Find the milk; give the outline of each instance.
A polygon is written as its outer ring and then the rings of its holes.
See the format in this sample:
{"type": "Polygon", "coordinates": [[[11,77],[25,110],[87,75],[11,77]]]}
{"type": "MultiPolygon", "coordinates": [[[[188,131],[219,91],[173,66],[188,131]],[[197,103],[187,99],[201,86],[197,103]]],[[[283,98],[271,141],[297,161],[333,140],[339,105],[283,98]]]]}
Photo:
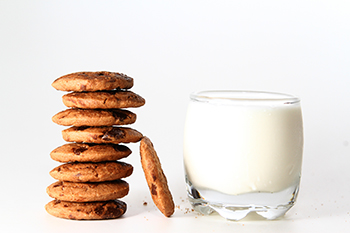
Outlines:
{"type": "Polygon", "coordinates": [[[187,178],[193,186],[200,190],[211,190],[230,195],[236,195],[257,192],[265,192],[270,193],[279,192],[299,183],[301,170],[303,143],[303,129],[300,102],[291,103],[284,99],[270,100],[268,95],[266,101],[262,100],[258,101],[254,98],[242,100],[219,99],[211,102],[211,97],[205,101],[193,101],[189,102],[184,132],[184,165],[187,178]]]}

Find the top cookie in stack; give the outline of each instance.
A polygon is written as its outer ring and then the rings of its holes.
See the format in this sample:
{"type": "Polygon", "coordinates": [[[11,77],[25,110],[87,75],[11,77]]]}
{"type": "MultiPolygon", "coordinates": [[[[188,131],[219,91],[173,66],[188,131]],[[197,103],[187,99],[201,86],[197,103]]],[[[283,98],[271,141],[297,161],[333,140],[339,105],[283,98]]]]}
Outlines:
{"type": "Polygon", "coordinates": [[[47,194],[56,199],[45,206],[46,210],[54,216],[73,219],[97,219],[116,218],[122,215],[126,210],[126,203],[114,200],[124,197],[129,191],[128,183],[119,179],[128,177],[132,174],[133,168],[130,164],[116,161],[131,154],[131,150],[120,143],[128,143],[141,141],[143,135],[135,129],[119,126],[135,123],[137,114],[123,108],[133,108],[145,105],[145,99],[129,90],[133,85],[133,79],[123,74],[103,71],[101,72],[79,72],[66,75],[55,80],[51,85],[57,90],[70,92],[62,97],[64,103],[68,108],[52,117],[53,122],[62,125],[71,127],[62,131],[63,139],[69,143],[57,148],[51,152],[51,158],[64,164],[52,170],[49,174],[59,181],[47,187],[47,194]],[[104,206],[106,201],[112,206],[109,211],[108,207],[103,215],[99,212],[86,211],[90,214],[82,214],[82,209],[96,209],[98,204],[104,206]],[[73,205],[69,209],[61,207],[69,205],[73,205]]]}
{"type": "Polygon", "coordinates": [[[119,73],[103,71],[98,72],[78,72],[70,74],[65,75],[55,80],[52,85],[56,90],[65,91],[73,91],[78,92],[89,91],[89,92],[105,90],[122,89],[129,89],[133,87],[133,78],[127,76],[127,75],[119,73]]]}

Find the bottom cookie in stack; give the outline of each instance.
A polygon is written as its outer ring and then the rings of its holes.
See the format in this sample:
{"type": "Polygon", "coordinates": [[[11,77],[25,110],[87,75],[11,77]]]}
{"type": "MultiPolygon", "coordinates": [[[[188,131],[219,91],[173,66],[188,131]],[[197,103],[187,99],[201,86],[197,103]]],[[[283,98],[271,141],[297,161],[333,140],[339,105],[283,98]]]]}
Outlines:
{"type": "Polygon", "coordinates": [[[118,218],[126,212],[127,206],[125,202],[118,200],[107,201],[99,202],[81,202],[83,203],[75,202],[71,202],[56,200],[49,202],[45,207],[46,211],[52,215],[57,217],[75,220],[97,220],[118,218]]]}
{"type": "Polygon", "coordinates": [[[49,196],[55,199],[47,204],[45,208],[47,212],[56,217],[79,220],[85,220],[118,218],[126,212],[127,204],[120,200],[117,200],[127,195],[129,191],[129,184],[125,181],[120,179],[130,176],[133,171],[133,166],[129,164],[114,160],[127,157],[131,152],[129,148],[121,145],[103,144],[69,143],[57,148],[51,152],[51,159],[65,163],[51,170],[50,175],[58,181],[47,187],[47,192],[49,196]]]}

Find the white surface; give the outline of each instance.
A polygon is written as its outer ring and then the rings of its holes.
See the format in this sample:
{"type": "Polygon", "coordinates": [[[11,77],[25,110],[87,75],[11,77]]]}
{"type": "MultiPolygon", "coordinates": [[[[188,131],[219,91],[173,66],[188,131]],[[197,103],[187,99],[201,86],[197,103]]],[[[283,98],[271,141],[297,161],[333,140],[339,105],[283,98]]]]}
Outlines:
{"type": "Polygon", "coordinates": [[[0,232],[245,232],[348,232],[350,228],[350,172],[348,168],[350,160],[350,94],[349,90],[350,84],[350,7],[347,1],[120,1],[0,1],[0,48],[1,150],[2,166],[0,173],[2,180],[1,193],[0,232]],[[217,216],[203,216],[187,211],[182,164],[182,146],[184,118],[190,92],[205,89],[237,89],[285,92],[301,97],[304,118],[305,142],[303,173],[300,195],[296,206],[282,220],[268,221],[247,219],[237,222],[227,221],[217,216]],[[109,221],[72,221],[55,218],[45,213],[44,206],[50,200],[45,191],[46,187],[54,181],[47,173],[58,164],[50,159],[49,152],[63,143],[60,132],[63,128],[51,122],[51,116],[65,108],[61,101],[62,92],[55,91],[50,85],[57,77],[71,72],[88,70],[106,70],[123,72],[135,78],[134,91],[146,98],[147,102],[143,108],[137,109],[138,119],[134,127],[152,139],[160,157],[178,208],[174,216],[168,219],[162,216],[152,204],[142,172],[139,160],[137,144],[131,146],[134,152],[126,161],[136,166],[134,174],[127,179],[131,187],[130,194],[124,199],[128,204],[128,211],[123,218],[109,221]],[[145,200],[149,205],[143,206],[145,200]]]}

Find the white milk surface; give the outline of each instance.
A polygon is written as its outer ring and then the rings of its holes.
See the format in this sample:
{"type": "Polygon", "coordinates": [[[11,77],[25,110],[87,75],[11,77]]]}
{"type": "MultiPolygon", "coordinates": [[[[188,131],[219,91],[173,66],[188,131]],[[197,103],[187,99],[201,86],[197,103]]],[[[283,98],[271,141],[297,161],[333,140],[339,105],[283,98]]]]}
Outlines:
{"type": "Polygon", "coordinates": [[[196,188],[212,190],[231,195],[235,195],[253,192],[278,192],[298,183],[300,178],[303,146],[302,118],[300,104],[286,104],[280,103],[274,106],[270,104],[254,105],[247,103],[239,105],[229,105],[213,104],[191,101],[188,107],[184,136],[184,160],[185,170],[188,178],[196,188]]]}

